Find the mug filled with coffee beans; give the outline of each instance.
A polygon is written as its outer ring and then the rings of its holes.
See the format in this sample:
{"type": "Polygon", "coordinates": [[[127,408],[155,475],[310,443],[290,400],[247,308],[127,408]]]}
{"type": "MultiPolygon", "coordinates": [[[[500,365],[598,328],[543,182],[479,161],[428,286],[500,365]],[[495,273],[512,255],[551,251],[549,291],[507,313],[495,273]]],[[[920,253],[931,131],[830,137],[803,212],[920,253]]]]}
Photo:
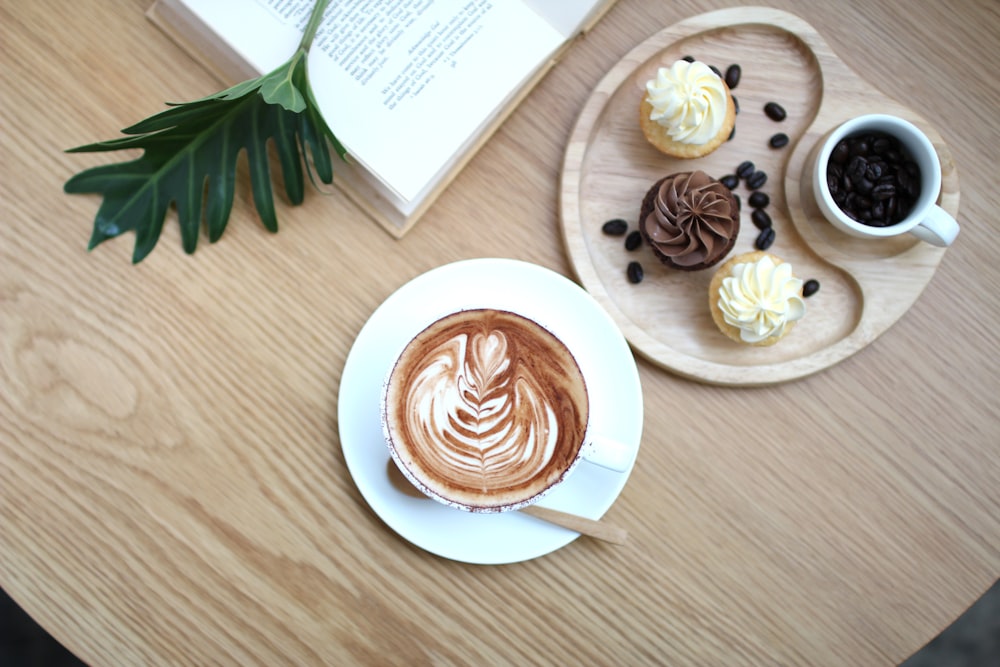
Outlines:
{"type": "Polygon", "coordinates": [[[472,307],[441,315],[407,342],[389,370],[382,386],[381,413],[383,433],[391,456],[404,475],[424,494],[449,506],[473,512],[500,512],[518,509],[536,501],[562,482],[584,460],[621,473],[629,469],[632,453],[629,448],[591,433],[588,384],[574,354],[553,328],[523,314],[490,307],[472,307]]]}
{"type": "Polygon", "coordinates": [[[812,168],[812,182],[817,204],[824,217],[839,230],[856,237],[877,239],[909,233],[928,243],[942,247],[949,246],[957,236],[960,227],[953,217],[936,204],[941,189],[942,175],[939,158],[931,142],[919,128],[902,118],[884,114],[871,114],[854,118],[842,124],[824,139],[812,168]]]}

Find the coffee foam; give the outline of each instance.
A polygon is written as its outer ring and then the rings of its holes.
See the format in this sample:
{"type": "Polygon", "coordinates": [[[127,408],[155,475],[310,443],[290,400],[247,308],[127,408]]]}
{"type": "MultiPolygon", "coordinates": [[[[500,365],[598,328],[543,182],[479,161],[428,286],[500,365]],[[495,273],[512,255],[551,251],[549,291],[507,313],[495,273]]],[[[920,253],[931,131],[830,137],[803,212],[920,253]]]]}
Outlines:
{"type": "Polygon", "coordinates": [[[574,463],[585,435],[588,413],[586,386],[581,371],[569,350],[551,333],[533,321],[507,311],[480,309],[452,314],[432,324],[409,343],[392,370],[386,390],[385,421],[389,443],[404,471],[431,495],[479,511],[489,511],[536,497],[562,478],[574,463]]]}

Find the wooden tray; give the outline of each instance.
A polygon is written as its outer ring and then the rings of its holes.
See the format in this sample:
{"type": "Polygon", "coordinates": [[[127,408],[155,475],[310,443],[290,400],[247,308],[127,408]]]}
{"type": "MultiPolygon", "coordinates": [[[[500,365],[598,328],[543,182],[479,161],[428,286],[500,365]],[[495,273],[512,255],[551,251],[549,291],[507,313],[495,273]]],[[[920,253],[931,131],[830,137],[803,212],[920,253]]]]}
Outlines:
{"type": "MultiPolygon", "coordinates": [[[[661,31],[635,48],[604,77],[583,107],[566,149],[561,184],[561,223],[565,244],[579,281],[615,319],[634,350],[660,366],[691,379],[722,385],[763,385],[797,379],[832,366],[866,346],[898,320],[917,299],[933,275],[945,251],[907,236],[884,240],[859,240],[836,231],[822,218],[812,199],[810,178],[803,177],[811,152],[825,134],[847,119],[867,112],[891,113],[910,120],[928,134],[940,157],[944,177],[939,205],[956,217],[959,203],[958,175],[949,150],[933,127],[908,108],[886,97],[847,67],[809,24],[789,13],[767,8],[732,8],[695,16],[661,31]],[[769,251],[790,262],[801,279],[815,278],[822,284],[818,293],[806,300],[807,314],[779,344],[761,349],[732,342],[718,331],[709,314],[707,288],[714,269],[697,272],[674,271],[660,264],[647,247],[628,253],[621,238],[605,236],[600,229],[605,220],[622,217],[636,230],[640,201],[654,181],[666,174],[697,168],[717,177],[733,173],[740,162],[750,159],[770,177],[761,190],[768,193],[776,240],[769,251]],[[743,77],[733,92],[741,106],[733,139],[708,156],[693,160],[673,159],[658,152],[645,141],[638,124],[638,109],[645,83],[660,68],[688,54],[724,70],[733,62],[741,65],[743,77]],[[789,112],[784,122],[773,122],[762,111],[768,101],[778,102],[789,112]],[[628,283],[625,266],[633,259],[641,262],[646,278],[639,284],[628,283]],[[783,149],[770,149],[768,139],[776,132],[785,132],[792,141],[783,149]]],[[[742,183],[736,190],[744,202],[740,233],[733,254],[752,250],[757,230],[749,220],[748,192],[742,183]]]]}

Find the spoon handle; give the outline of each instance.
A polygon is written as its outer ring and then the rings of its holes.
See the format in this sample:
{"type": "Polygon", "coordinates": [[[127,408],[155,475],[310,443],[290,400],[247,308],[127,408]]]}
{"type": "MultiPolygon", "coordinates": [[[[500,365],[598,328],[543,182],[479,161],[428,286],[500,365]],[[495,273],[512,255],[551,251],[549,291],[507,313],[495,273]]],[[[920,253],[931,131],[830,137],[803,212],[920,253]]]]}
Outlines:
{"type": "Polygon", "coordinates": [[[625,544],[627,537],[627,531],[622,528],[576,515],[536,505],[529,505],[518,510],[520,512],[600,540],[619,545],[625,544]]]}
{"type": "MultiPolygon", "coordinates": [[[[518,511],[548,522],[600,540],[619,545],[624,544],[628,535],[624,529],[576,515],[535,505],[529,505],[518,510],[518,511]]],[[[387,462],[387,472],[391,485],[401,492],[409,496],[429,500],[431,500],[408,481],[391,458],[387,462]]]]}

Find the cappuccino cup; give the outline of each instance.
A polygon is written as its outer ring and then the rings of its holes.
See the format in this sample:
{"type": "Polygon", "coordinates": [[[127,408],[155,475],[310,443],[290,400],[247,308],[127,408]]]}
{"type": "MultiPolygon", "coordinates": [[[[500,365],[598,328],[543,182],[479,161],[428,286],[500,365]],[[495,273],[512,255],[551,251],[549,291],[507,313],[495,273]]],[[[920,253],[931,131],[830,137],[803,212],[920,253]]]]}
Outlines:
{"type": "Polygon", "coordinates": [[[948,247],[958,235],[959,226],[956,220],[936,203],[941,189],[942,173],[938,155],[928,137],[913,124],[899,117],[883,114],[870,114],[853,118],[833,130],[820,145],[811,169],[811,176],[816,202],[824,218],[836,228],[854,237],[876,239],[909,234],[938,247],[948,247]],[[898,169],[900,181],[895,181],[892,173],[898,169]],[[873,145],[876,141],[882,144],[877,150],[873,145]],[[872,216],[875,208],[880,215],[872,216]]]}
{"type": "Polygon", "coordinates": [[[450,312],[434,320],[405,344],[383,381],[380,406],[383,433],[391,457],[409,481],[427,496],[447,505],[471,512],[505,512],[532,504],[563,482],[583,459],[617,472],[628,470],[632,452],[620,443],[606,440],[591,431],[588,383],[573,353],[549,323],[544,324],[531,317],[504,309],[476,307],[450,312]]]}

